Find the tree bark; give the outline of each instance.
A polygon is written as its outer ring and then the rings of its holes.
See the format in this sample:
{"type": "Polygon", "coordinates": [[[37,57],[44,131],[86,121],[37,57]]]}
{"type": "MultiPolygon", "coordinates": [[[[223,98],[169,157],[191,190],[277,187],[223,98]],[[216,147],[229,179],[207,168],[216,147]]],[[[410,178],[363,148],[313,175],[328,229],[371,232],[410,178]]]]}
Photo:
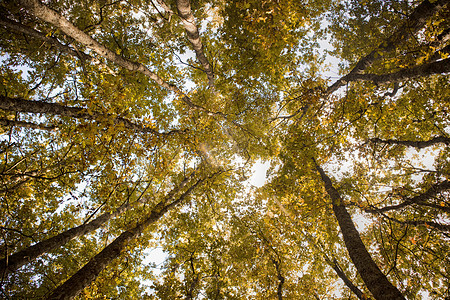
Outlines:
{"type": "Polygon", "coordinates": [[[169,193],[167,197],[158,203],[153,209],[146,219],[139,223],[133,228],[125,231],[110,244],[94,257],[83,267],[64,283],[54,290],[50,296],[46,299],[56,300],[65,299],[72,299],[78,295],[83,289],[91,284],[95,280],[102,270],[106,268],[113,260],[117,258],[128,243],[138,237],[139,234],[146,228],[157,221],[171,208],[184,201],[187,196],[199,185],[206,179],[200,179],[188,189],[176,200],[167,204],[166,203],[172,199],[175,193],[169,193]]]}
{"type": "Polygon", "coordinates": [[[350,72],[346,75],[342,77],[326,89],[324,96],[330,95],[341,87],[346,85],[355,74],[360,74],[375,62],[381,58],[382,54],[393,50],[405,41],[416,34],[426,23],[428,19],[449,3],[449,0],[442,0],[432,1],[426,0],[417,6],[401,27],[375,49],[367,55],[359,60],[350,72]]]}
{"type": "Polygon", "coordinates": [[[379,138],[374,138],[370,139],[371,142],[376,143],[381,143],[389,145],[401,145],[418,148],[419,149],[431,146],[439,143],[443,143],[447,145],[450,145],[450,138],[442,136],[436,136],[429,140],[425,141],[417,141],[401,140],[397,140],[391,139],[383,140],[379,138]]]}
{"type": "Polygon", "coordinates": [[[152,128],[136,124],[129,120],[121,117],[116,117],[110,114],[103,114],[92,112],[88,112],[86,109],[77,107],[70,107],[55,103],[49,103],[42,101],[33,101],[20,98],[11,98],[6,96],[0,95],[0,109],[10,111],[40,114],[48,114],[88,120],[93,120],[101,123],[106,119],[112,120],[113,124],[122,124],[126,128],[135,131],[145,133],[150,133],[159,136],[165,136],[181,132],[177,130],[161,133],[152,128]]]}
{"type": "Polygon", "coordinates": [[[205,55],[203,50],[203,46],[201,42],[198,29],[196,25],[194,17],[191,11],[190,0],[176,0],[178,14],[185,28],[188,39],[192,46],[196,54],[197,59],[201,64],[208,78],[209,86],[212,89],[214,89],[214,76],[212,68],[208,60],[205,55]]]}
{"type": "Polygon", "coordinates": [[[317,170],[320,174],[326,190],[332,201],[332,205],[334,213],[338,221],[348,253],[358,272],[369,290],[377,300],[382,300],[405,299],[397,288],[392,285],[373,260],[365,247],[357,230],[338,192],[333,186],[331,180],[317,163],[315,163],[317,170]]]}
{"type": "Polygon", "coordinates": [[[277,273],[278,282],[277,289],[277,296],[278,300],[283,300],[283,287],[285,280],[285,279],[281,272],[280,261],[276,259],[272,258],[271,257],[272,262],[275,266],[277,273]]]}

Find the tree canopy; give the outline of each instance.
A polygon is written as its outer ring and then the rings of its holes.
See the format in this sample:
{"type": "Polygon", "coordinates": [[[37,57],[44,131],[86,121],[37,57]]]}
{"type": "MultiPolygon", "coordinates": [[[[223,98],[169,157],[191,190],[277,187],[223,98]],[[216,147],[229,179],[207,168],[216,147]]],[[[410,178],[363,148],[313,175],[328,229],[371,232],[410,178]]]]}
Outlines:
{"type": "Polygon", "coordinates": [[[450,299],[450,21],[449,0],[402,1],[388,0],[233,1],[175,0],[45,0],[3,0],[0,5],[0,298],[10,299],[450,299]],[[262,162],[269,166],[263,186],[251,185],[252,171],[262,162]],[[164,253],[164,263],[155,266],[154,248],[164,253]]]}

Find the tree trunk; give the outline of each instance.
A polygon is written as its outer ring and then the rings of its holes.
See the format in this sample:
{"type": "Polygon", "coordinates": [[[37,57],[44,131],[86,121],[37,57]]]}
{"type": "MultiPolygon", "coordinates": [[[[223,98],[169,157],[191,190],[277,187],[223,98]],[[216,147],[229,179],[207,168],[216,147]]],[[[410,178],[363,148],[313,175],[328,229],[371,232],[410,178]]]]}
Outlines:
{"type": "Polygon", "coordinates": [[[392,285],[373,260],[365,247],[358,232],[355,227],[350,215],[343,204],[340,196],[337,190],[334,188],[330,179],[324,172],[322,168],[316,163],[316,168],[320,174],[323,182],[324,182],[326,190],[332,201],[332,205],[334,213],[338,221],[348,253],[358,272],[369,290],[377,300],[384,300],[405,299],[396,287],[392,285]]]}
{"type": "Polygon", "coordinates": [[[278,260],[273,258],[271,258],[272,262],[275,266],[277,273],[278,282],[277,289],[277,296],[278,300],[283,300],[283,287],[285,280],[285,279],[281,272],[280,263],[282,263],[278,260]]]}
{"type": "Polygon", "coordinates": [[[150,133],[159,136],[165,136],[180,132],[177,130],[161,133],[152,128],[136,124],[127,119],[121,117],[117,117],[110,114],[104,114],[92,112],[88,112],[86,109],[77,107],[70,107],[55,103],[49,103],[41,101],[35,101],[18,98],[12,98],[0,95],[0,109],[10,111],[40,114],[49,114],[88,120],[93,120],[99,122],[104,122],[105,119],[109,119],[115,124],[122,124],[126,128],[135,131],[145,133],[150,133]]]}
{"type": "Polygon", "coordinates": [[[113,212],[106,212],[90,222],[67,230],[57,235],[37,243],[5,258],[0,260],[0,274],[7,274],[14,271],[45,253],[50,252],[64,245],[71,240],[77,237],[84,235],[97,229],[109,220],[119,215],[128,209],[131,205],[127,204],[123,204],[113,212]]]}
{"type": "Polygon", "coordinates": [[[428,19],[449,3],[449,0],[441,0],[433,1],[425,0],[415,8],[404,24],[387,39],[374,50],[364,57],[360,59],[349,73],[338,80],[325,91],[324,96],[328,96],[349,82],[349,79],[356,74],[360,74],[376,61],[382,58],[382,54],[393,50],[405,41],[416,34],[426,23],[428,19]]]}
{"type": "MultiPolygon", "coordinates": [[[[40,242],[5,258],[0,261],[0,274],[7,274],[16,270],[27,263],[32,261],[41,255],[47,253],[64,245],[71,240],[75,238],[96,230],[108,221],[118,216],[130,208],[131,206],[145,203],[148,199],[143,196],[140,200],[132,204],[126,203],[122,205],[113,212],[106,212],[90,222],[67,230],[55,236],[40,242]]],[[[179,192],[187,183],[194,176],[195,172],[193,172],[190,176],[186,178],[175,188],[169,192],[166,198],[171,199],[175,193],[179,192]]]]}
{"type": "Polygon", "coordinates": [[[182,202],[198,185],[202,183],[205,179],[200,179],[183,193],[181,195],[178,199],[168,204],[165,204],[173,197],[175,193],[169,193],[168,196],[157,204],[146,219],[139,223],[135,227],[124,232],[111,243],[95,256],[83,267],[64,283],[54,290],[52,294],[47,299],[57,300],[64,299],[72,299],[78,295],[83,289],[91,284],[95,280],[102,270],[106,268],[113,260],[117,258],[128,243],[134,239],[146,228],[157,221],[171,208],[182,202]]]}
{"type": "Polygon", "coordinates": [[[142,64],[126,59],[107,48],[79,29],[61,15],[55,11],[43,4],[38,0],[19,0],[19,2],[35,16],[43,20],[52,24],[69,36],[108,60],[132,72],[138,72],[150,78],[160,86],[179,95],[184,102],[191,108],[203,110],[210,115],[219,115],[223,117],[225,114],[212,112],[200,106],[193,103],[188,96],[183,93],[178,87],[173,84],[169,84],[142,64]]]}
{"type": "Polygon", "coordinates": [[[209,62],[204,53],[197,26],[196,25],[194,17],[191,11],[190,0],[176,0],[177,6],[178,14],[181,19],[187,34],[188,39],[193,47],[196,54],[197,59],[201,64],[208,78],[210,88],[214,90],[214,76],[212,68],[209,62]]]}

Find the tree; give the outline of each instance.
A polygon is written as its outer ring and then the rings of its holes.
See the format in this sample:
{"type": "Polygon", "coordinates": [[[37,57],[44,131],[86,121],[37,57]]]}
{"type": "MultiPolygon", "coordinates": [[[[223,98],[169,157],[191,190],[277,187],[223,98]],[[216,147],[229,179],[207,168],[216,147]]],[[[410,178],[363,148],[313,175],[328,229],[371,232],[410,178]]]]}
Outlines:
{"type": "Polygon", "coordinates": [[[112,0],[102,1],[56,1],[24,0],[2,2],[0,8],[0,126],[1,298],[89,299],[94,298],[153,299],[414,299],[426,296],[435,299],[450,297],[449,224],[449,186],[450,8],[447,0],[403,1],[310,1],[302,4],[291,0],[267,1],[112,0]],[[258,160],[271,162],[263,187],[248,187],[252,167],[258,160]],[[161,247],[166,257],[160,269],[145,260],[147,250],[161,247]],[[339,76],[328,77],[326,70],[329,57],[339,61],[339,76]],[[333,49],[322,49],[326,39],[333,49]]]}

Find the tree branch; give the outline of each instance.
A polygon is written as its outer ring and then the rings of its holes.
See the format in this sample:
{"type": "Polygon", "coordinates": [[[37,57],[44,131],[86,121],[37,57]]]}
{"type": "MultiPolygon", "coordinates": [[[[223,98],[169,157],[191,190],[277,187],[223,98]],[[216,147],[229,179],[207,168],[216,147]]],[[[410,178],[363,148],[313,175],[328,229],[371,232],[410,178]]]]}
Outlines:
{"type": "Polygon", "coordinates": [[[397,140],[391,139],[383,140],[379,138],[371,138],[369,141],[376,144],[376,143],[380,143],[390,145],[402,145],[410,147],[418,148],[419,149],[431,146],[439,143],[443,143],[447,145],[450,145],[450,138],[442,136],[436,136],[429,140],[425,141],[419,141],[401,140],[397,140]]]}
{"type": "Polygon", "coordinates": [[[45,21],[54,25],[66,34],[103,57],[132,72],[138,72],[148,77],[162,87],[173,92],[180,95],[184,95],[175,85],[167,83],[155,73],[149,70],[147,67],[140,63],[129,60],[117,54],[101,44],[75,26],[61,15],[52,9],[43,4],[38,0],[19,0],[19,3],[31,12],[35,16],[45,21]]]}
{"type": "Polygon", "coordinates": [[[20,98],[12,98],[0,95],[0,109],[10,111],[30,113],[34,113],[36,114],[41,113],[88,120],[93,120],[102,123],[105,119],[109,119],[114,124],[122,124],[125,128],[139,132],[153,134],[157,136],[167,136],[178,133],[183,131],[175,130],[161,133],[152,128],[143,126],[135,123],[125,118],[112,115],[93,112],[88,112],[88,110],[83,108],[66,106],[55,103],[49,103],[42,101],[33,101],[20,98]]]}
{"type": "Polygon", "coordinates": [[[323,96],[325,97],[333,93],[341,87],[346,85],[356,74],[360,74],[369,67],[376,61],[382,58],[382,54],[393,50],[405,41],[416,34],[426,23],[428,19],[449,3],[449,0],[444,0],[432,1],[426,0],[417,6],[401,27],[375,49],[364,57],[360,59],[349,73],[338,80],[327,89],[323,96]]]}
{"type": "Polygon", "coordinates": [[[375,84],[386,84],[395,83],[420,77],[428,76],[438,74],[444,74],[450,72],[450,58],[447,59],[436,61],[426,64],[414,67],[409,69],[405,69],[392,73],[377,75],[379,74],[353,74],[347,77],[347,82],[358,81],[371,81],[375,84]]]}
{"type": "Polygon", "coordinates": [[[330,262],[330,264],[333,269],[341,279],[344,283],[358,298],[358,299],[363,300],[367,299],[367,298],[361,290],[356,286],[353,283],[347,276],[340,266],[335,258],[334,258],[332,262],[330,262]]]}

